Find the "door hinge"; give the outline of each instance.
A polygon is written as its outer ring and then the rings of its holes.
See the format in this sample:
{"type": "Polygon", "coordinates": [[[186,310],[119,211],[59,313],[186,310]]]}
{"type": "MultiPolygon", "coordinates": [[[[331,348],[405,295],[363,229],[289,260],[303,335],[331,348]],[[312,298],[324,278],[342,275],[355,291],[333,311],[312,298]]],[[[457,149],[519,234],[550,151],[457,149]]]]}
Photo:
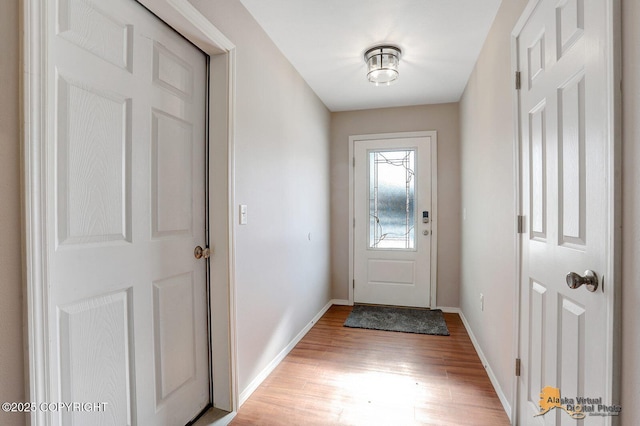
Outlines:
{"type": "Polygon", "coordinates": [[[521,373],[521,360],[520,358],[516,358],[515,363],[515,375],[516,377],[520,377],[521,373]]]}
{"type": "Polygon", "coordinates": [[[352,288],[355,289],[355,279],[353,279],[352,282],[352,288]]]}
{"type": "Polygon", "coordinates": [[[352,162],[353,167],[355,167],[356,162],[355,157],[353,157],[352,162]]]}
{"type": "Polygon", "coordinates": [[[521,88],[521,73],[520,71],[516,71],[515,76],[515,82],[516,90],[520,90],[521,88]]]}
{"type": "Polygon", "coordinates": [[[524,234],[525,232],[525,216],[523,215],[518,215],[517,218],[517,233],[520,234],[524,234]]]}

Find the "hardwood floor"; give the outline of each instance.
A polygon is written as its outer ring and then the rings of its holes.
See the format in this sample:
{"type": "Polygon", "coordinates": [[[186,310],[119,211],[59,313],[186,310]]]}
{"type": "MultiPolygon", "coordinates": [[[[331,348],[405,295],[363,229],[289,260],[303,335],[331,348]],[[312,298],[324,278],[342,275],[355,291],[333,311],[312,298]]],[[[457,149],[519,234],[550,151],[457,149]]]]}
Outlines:
{"type": "Polygon", "coordinates": [[[433,336],[346,328],[342,326],[352,307],[334,305],[318,322],[243,405],[230,425],[419,425],[509,425],[509,421],[467,334],[458,314],[444,314],[451,336],[433,336]]]}

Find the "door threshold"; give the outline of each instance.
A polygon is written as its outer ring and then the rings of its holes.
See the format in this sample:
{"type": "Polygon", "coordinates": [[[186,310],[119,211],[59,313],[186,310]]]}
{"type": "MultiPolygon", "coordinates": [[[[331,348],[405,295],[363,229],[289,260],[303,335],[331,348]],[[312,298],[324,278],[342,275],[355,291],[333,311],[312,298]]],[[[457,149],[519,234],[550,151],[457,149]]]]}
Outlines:
{"type": "Polygon", "coordinates": [[[229,424],[236,414],[235,412],[229,412],[215,408],[211,407],[204,413],[194,422],[187,425],[192,426],[225,426],[229,424]]]}
{"type": "Polygon", "coordinates": [[[358,302],[354,303],[354,306],[360,305],[363,306],[389,307],[394,308],[410,309],[427,310],[438,309],[440,308],[436,308],[417,306],[411,306],[397,305],[383,304],[369,303],[358,302]]]}

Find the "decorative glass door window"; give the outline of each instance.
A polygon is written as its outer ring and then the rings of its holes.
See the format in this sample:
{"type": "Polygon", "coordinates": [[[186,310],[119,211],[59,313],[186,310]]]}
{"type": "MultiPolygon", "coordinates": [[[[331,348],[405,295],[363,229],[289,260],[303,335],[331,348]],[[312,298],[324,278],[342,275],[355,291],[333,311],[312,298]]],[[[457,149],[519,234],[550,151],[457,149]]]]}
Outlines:
{"type": "Polygon", "coordinates": [[[415,150],[398,150],[394,151],[369,151],[369,249],[415,249],[415,150]]]}

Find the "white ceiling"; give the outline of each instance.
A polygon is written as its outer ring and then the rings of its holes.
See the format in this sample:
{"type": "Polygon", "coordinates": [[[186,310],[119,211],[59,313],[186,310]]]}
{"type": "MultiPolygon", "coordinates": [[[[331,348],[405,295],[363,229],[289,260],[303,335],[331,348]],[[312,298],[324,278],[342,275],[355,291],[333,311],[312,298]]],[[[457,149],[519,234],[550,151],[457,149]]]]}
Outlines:
{"type": "Polygon", "coordinates": [[[453,102],[459,101],[501,1],[502,0],[240,0],[329,109],[335,111],[453,102]],[[394,85],[377,87],[367,81],[363,54],[366,49],[381,42],[400,46],[404,52],[399,66],[400,76],[394,85]]]}

